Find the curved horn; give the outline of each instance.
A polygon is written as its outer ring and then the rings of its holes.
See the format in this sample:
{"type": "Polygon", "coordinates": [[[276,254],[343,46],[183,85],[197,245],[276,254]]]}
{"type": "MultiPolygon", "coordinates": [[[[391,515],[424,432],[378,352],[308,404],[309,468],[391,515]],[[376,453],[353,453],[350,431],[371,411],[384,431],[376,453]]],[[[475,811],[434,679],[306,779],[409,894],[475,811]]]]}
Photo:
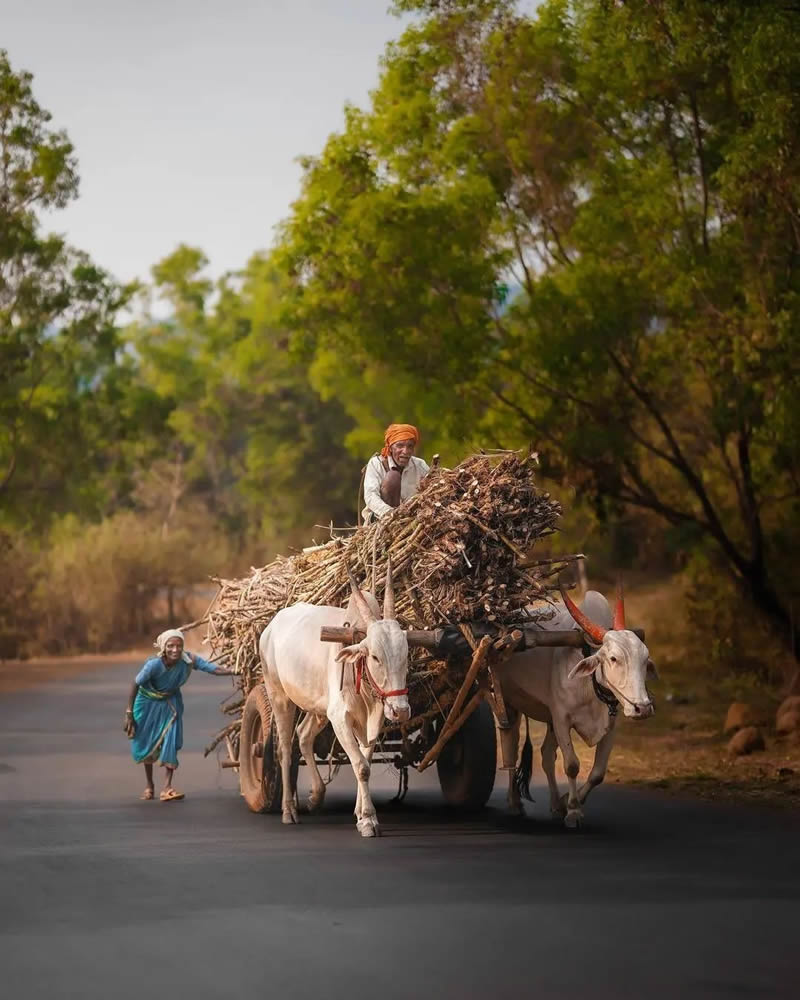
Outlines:
{"type": "Polygon", "coordinates": [[[598,643],[602,642],[603,637],[606,633],[607,629],[594,623],[578,608],[565,591],[563,584],[559,579],[559,587],[563,601],[568,610],[575,621],[591,639],[598,643]]]}
{"type": "Polygon", "coordinates": [[[613,630],[625,630],[625,620],[624,597],[622,575],[619,574],[617,582],[617,597],[612,627],[613,630]]]}
{"type": "Polygon", "coordinates": [[[392,576],[391,555],[387,556],[387,568],[384,598],[383,615],[384,620],[395,619],[395,605],[392,576]]]}
{"type": "Polygon", "coordinates": [[[365,626],[376,622],[377,620],[360,590],[350,569],[349,565],[346,565],[347,575],[359,614],[362,616],[365,626]]]}

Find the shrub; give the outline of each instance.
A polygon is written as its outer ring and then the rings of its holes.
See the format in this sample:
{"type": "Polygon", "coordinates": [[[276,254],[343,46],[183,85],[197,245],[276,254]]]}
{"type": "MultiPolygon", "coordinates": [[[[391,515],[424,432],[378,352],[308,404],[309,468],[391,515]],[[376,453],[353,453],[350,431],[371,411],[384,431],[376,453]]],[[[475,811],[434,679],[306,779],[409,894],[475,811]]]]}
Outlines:
{"type": "Polygon", "coordinates": [[[727,573],[720,570],[708,556],[696,553],[690,560],[684,573],[684,598],[688,627],[687,643],[690,648],[703,651],[705,665],[716,678],[738,676],[743,683],[749,678],[764,682],[778,682],[786,678],[786,665],[792,658],[788,647],[789,637],[776,634],[774,628],[753,606],[727,573]]]}
{"type": "Polygon", "coordinates": [[[3,562],[12,585],[0,600],[0,656],[111,650],[144,640],[161,628],[181,623],[174,619],[186,613],[186,599],[192,585],[205,580],[229,561],[227,543],[206,512],[189,510],[168,527],[150,515],[123,511],[98,523],[86,524],[69,515],[56,524],[38,550],[3,537],[3,562]]]}

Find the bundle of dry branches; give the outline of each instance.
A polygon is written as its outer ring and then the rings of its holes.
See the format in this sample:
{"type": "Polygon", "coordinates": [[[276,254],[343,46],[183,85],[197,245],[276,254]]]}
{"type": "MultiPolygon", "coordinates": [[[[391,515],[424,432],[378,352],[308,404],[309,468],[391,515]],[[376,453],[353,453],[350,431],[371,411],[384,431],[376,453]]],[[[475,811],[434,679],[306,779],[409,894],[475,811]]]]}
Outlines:
{"type": "Polygon", "coordinates": [[[217,580],[221,588],[206,617],[213,659],[235,667],[245,694],[258,681],[258,638],[277,610],[300,601],[321,605],[344,606],[349,598],[348,564],[359,584],[380,598],[389,555],[392,561],[397,618],[404,627],[423,628],[484,620],[502,625],[525,618],[527,606],[550,593],[549,582],[563,565],[563,560],[546,560],[541,564],[531,563],[531,552],[536,541],[555,532],[561,505],[534,485],[534,459],[505,452],[501,457],[485,455],[473,456],[452,469],[433,469],[418,494],[387,515],[351,533],[287,558],[280,558],[240,580],[217,580]]]}

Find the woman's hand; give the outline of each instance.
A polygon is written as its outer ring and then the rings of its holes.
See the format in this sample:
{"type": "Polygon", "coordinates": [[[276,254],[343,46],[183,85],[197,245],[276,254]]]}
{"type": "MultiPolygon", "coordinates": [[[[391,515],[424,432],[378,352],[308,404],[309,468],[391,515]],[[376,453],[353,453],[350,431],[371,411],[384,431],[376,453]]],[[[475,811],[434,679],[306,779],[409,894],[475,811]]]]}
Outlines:
{"type": "Polygon", "coordinates": [[[124,730],[128,738],[131,739],[135,736],[136,726],[131,709],[126,711],[124,725],[124,730]]]}

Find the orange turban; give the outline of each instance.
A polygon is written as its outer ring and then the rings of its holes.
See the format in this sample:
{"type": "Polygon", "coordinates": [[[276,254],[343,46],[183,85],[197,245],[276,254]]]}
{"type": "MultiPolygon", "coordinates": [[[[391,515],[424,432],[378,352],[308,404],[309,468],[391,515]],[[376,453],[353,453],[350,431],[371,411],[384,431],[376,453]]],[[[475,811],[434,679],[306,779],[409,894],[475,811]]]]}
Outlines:
{"type": "Polygon", "coordinates": [[[390,446],[400,441],[412,439],[419,445],[420,437],[418,429],[414,425],[406,424],[392,424],[385,430],[384,441],[384,447],[381,452],[381,456],[388,457],[390,446]]]}

